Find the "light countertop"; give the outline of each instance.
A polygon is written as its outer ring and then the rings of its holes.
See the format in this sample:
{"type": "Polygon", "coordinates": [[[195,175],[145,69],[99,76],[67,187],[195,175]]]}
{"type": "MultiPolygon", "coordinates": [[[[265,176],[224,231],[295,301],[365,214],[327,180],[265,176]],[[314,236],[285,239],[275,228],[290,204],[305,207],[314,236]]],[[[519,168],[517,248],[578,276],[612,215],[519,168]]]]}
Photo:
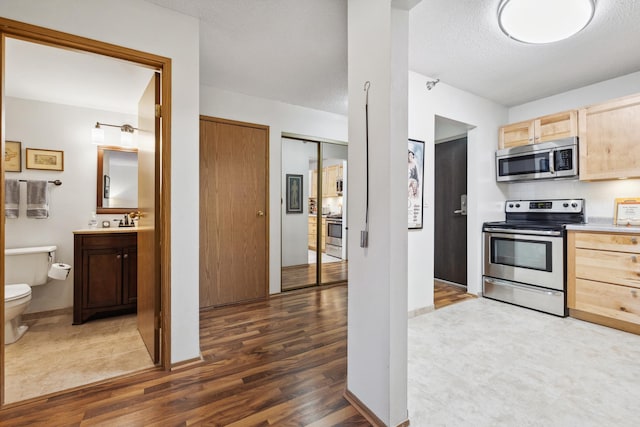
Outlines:
{"type": "Polygon", "coordinates": [[[640,227],[636,226],[618,226],[611,223],[607,224],[603,223],[599,223],[595,223],[579,224],[567,224],[566,229],[570,231],[585,231],[602,232],[625,233],[635,233],[640,234],[640,227]]]}
{"type": "Polygon", "coordinates": [[[74,235],[75,234],[98,234],[131,233],[137,233],[139,229],[136,227],[111,227],[109,228],[82,229],[72,231],[74,235]]]}

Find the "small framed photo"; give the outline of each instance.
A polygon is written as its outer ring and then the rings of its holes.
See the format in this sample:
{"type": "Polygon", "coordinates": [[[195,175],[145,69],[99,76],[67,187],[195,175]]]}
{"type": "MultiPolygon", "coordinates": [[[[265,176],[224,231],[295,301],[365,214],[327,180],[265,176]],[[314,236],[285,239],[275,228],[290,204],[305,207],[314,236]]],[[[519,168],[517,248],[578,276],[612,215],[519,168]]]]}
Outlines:
{"type": "Polygon", "coordinates": [[[640,226],[640,198],[615,198],[614,221],[614,225],[625,226],[640,226]]]}
{"type": "Polygon", "coordinates": [[[21,142],[13,141],[5,141],[5,155],[4,159],[6,172],[22,172],[22,159],[21,142]]]}
{"type": "Polygon", "coordinates": [[[303,204],[302,200],[303,196],[303,175],[293,174],[286,174],[286,213],[303,213],[303,204]]]}
{"type": "Polygon", "coordinates": [[[104,175],[103,180],[104,178],[103,187],[103,197],[108,199],[110,196],[110,178],[108,175],[104,175]]]}
{"type": "Polygon", "coordinates": [[[36,149],[26,148],[26,169],[33,169],[44,170],[63,171],[64,169],[64,152],[60,150],[56,150],[36,149]]]}

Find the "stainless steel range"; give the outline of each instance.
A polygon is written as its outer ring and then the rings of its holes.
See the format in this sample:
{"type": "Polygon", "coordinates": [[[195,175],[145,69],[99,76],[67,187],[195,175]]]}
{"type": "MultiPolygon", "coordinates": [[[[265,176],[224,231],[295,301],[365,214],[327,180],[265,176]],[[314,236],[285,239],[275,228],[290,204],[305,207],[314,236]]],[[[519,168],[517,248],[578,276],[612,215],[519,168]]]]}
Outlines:
{"type": "Polygon", "coordinates": [[[337,258],[342,258],[342,215],[329,215],[326,220],[327,232],[325,250],[327,254],[337,258]]]}
{"type": "Polygon", "coordinates": [[[506,202],[505,207],[506,221],[483,223],[484,245],[483,293],[485,297],[541,311],[563,317],[567,315],[566,294],[566,235],[565,224],[585,223],[585,201],[581,199],[563,199],[559,200],[511,200],[506,202]]]}

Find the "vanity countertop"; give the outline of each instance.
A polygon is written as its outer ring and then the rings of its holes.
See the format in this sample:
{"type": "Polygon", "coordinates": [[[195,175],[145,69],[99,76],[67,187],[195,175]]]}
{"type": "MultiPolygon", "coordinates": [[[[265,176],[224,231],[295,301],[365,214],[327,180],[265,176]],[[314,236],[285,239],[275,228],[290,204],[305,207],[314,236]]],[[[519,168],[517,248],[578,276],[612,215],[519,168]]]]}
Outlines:
{"type": "Polygon", "coordinates": [[[107,234],[112,233],[110,234],[119,233],[138,233],[138,227],[110,227],[108,228],[104,228],[84,229],[74,230],[72,234],[107,234]]]}

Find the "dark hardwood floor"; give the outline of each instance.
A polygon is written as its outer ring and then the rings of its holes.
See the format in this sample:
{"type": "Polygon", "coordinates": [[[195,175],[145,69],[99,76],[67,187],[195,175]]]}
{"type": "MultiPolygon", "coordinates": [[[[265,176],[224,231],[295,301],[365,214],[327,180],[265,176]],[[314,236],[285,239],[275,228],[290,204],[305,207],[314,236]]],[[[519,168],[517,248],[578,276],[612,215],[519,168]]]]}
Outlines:
{"type": "MultiPolygon", "coordinates": [[[[74,426],[81,425],[132,426],[184,426],[193,424],[215,426],[364,426],[370,425],[343,397],[346,378],[347,289],[344,284],[290,292],[272,297],[266,301],[232,306],[201,312],[201,349],[204,360],[181,366],[170,372],[152,370],[17,405],[13,405],[0,410],[0,426],[74,426]]],[[[461,289],[436,282],[435,303],[437,308],[472,297],[461,289]]]]}
{"type": "Polygon", "coordinates": [[[467,293],[465,287],[452,285],[435,279],[434,282],[434,307],[437,309],[453,304],[469,299],[477,298],[475,295],[467,293]]]}
{"type": "Polygon", "coordinates": [[[346,286],[340,285],[292,292],[272,297],[266,301],[227,307],[201,312],[201,348],[204,361],[185,365],[170,372],[150,371],[0,410],[0,426],[118,425],[123,426],[181,426],[194,424],[216,426],[366,426],[370,425],[343,397],[346,378],[346,313],[347,309],[346,286]]]}
{"type": "MultiPolygon", "coordinates": [[[[285,267],[282,268],[281,277],[281,287],[282,291],[297,289],[302,287],[315,286],[316,282],[316,264],[305,264],[305,265],[285,267]]],[[[331,284],[341,282],[346,282],[348,277],[348,261],[339,261],[341,262],[321,263],[322,275],[322,284],[331,284]]]]}

